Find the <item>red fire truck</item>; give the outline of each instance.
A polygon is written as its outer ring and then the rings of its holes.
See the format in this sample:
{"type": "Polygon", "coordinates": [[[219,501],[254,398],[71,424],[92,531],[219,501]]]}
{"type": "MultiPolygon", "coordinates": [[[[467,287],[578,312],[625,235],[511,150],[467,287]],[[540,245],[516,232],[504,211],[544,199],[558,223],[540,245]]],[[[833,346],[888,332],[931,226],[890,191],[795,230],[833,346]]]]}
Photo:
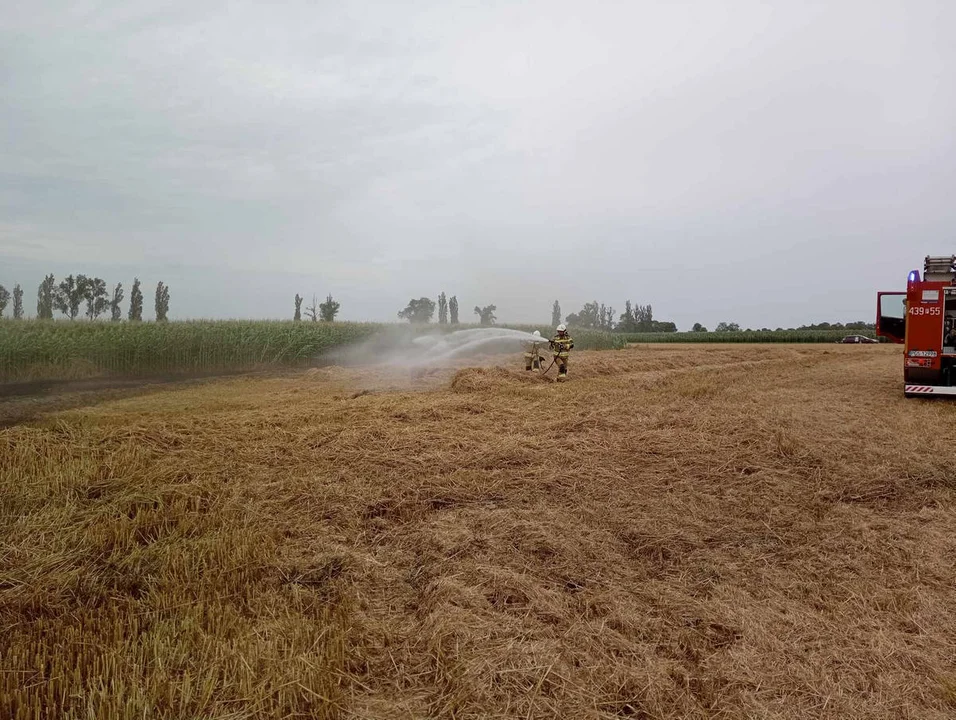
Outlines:
{"type": "Polygon", "coordinates": [[[904,392],[905,396],[956,395],[956,298],[956,255],[947,257],[926,257],[922,277],[917,269],[909,273],[906,292],[878,292],[877,334],[891,341],[904,345],[904,392]]]}

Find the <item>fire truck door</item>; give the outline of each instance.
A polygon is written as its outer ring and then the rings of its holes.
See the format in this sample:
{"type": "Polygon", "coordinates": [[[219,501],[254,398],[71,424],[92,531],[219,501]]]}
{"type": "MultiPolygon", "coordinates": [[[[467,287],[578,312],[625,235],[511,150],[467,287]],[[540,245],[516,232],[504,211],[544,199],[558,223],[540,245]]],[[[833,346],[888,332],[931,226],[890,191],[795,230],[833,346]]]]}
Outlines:
{"type": "Polygon", "coordinates": [[[906,319],[906,292],[879,292],[878,297],[878,310],[876,331],[878,335],[884,336],[896,343],[903,343],[905,339],[906,319]]]}

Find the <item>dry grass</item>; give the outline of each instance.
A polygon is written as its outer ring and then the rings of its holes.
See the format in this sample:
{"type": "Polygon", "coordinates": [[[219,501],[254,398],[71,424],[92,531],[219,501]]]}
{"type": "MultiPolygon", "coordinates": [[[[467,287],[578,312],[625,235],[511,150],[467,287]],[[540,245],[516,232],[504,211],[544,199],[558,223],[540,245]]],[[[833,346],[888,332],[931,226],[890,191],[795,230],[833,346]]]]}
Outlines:
{"type": "Polygon", "coordinates": [[[0,718],[427,718],[948,718],[956,715],[955,404],[902,399],[899,350],[885,347],[644,346],[619,353],[577,353],[563,387],[505,369],[453,369],[416,378],[373,371],[319,370],[293,378],[227,381],[108,403],[0,431],[0,718]]]}

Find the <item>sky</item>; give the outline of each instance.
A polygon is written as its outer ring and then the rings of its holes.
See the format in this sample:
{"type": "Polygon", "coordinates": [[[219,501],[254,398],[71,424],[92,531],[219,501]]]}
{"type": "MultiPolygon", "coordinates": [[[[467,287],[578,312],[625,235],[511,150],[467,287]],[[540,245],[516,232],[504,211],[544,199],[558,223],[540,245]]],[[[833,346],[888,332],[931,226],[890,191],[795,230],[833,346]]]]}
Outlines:
{"type": "Polygon", "coordinates": [[[926,255],[956,254],[956,3],[946,0],[676,0],[644,1],[432,0],[263,2],[0,0],[0,285],[22,284],[29,313],[42,275],[82,273],[130,286],[135,275],[147,289],[147,317],[158,280],[170,286],[170,318],[289,318],[295,294],[336,297],[344,320],[392,320],[413,296],[457,295],[466,322],[474,305],[496,304],[499,322],[549,322],[555,298],[567,315],[593,299],[622,311],[626,300],[654,306],[655,319],[675,321],[681,329],[727,321],[746,327],[785,327],[820,321],[873,320],[876,291],[899,289],[926,255]]]}

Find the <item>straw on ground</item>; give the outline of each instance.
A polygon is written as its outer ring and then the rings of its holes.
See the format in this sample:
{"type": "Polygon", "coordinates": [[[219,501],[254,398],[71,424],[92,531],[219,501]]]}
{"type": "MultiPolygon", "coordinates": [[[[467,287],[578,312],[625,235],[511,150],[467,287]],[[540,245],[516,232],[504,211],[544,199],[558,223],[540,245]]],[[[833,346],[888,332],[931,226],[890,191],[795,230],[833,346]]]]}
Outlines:
{"type": "Polygon", "coordinates": [[[569,384],[553,385],[514,369],[451,369],[424,377],[332,368],[271,380],[232,380],[102,404],[0,431],[0,624],[0,716],[12,718],[272,718],[276,717],[379,718],[747,718],[949,718],[956,713],[954,445],[954,404],[902,399],[899,350],[885,347],[643,346],[616,353],[576,353],[569,384]]]}

